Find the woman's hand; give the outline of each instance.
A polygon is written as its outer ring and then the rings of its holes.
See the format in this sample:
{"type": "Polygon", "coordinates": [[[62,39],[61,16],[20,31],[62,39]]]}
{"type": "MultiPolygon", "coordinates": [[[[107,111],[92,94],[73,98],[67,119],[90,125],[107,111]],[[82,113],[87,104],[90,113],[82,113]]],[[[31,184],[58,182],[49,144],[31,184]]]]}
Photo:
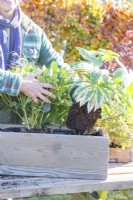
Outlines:
{"type": "Polygon", "coordinates": [[[41,99],[45,102],[50,104],[51,103],[49,99],[48,100],[47,96],[53,98],[55,98],[55,95],[48,91],[48,89],[56,89],[56,87],[48,83],[41,82],[36,79],[35,77],[39,75],[40,73],[39,71],[39,74],[32,75],[28,75],[27,77],[22,78],[21,86],[20,87],[20,91],[26,95],[32,98],[33,101],[38,104],[38,100],[41,99]]]}

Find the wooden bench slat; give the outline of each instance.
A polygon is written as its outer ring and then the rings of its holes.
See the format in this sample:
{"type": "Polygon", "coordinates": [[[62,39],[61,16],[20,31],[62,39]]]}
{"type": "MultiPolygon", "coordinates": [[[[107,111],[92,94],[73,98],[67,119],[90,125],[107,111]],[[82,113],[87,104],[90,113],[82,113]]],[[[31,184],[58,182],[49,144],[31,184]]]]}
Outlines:
{"type": "Polygon", "coordinates": [[[107,180],[103,181],[99,180],[85,180],[73,179],[51,178],[23,177],[14,177],[14,180],[11,176],[9,177],[4,177],[1,182],[0,197],[0,199],[15,198],[28,197],[42,195],[47,195],[64,194],[68,194],[84,192],[88,192],[106,190],[128,189],[133,189],[133,173],[128,173],[128,169],[133,166],[131,164],[129,165],[124,165],[123,164],[125,173],[120,173],[119,175],[119,170],[122,170],[122,165],[117,167],[117,165],[110,165],[109,174],[107,180]],[[111,175],[111,169],[116,169],[117,173],[113,174],[113,172],[111,175]],[[125,168],[127,168],[127,171],[125,171],[125,168]]]}

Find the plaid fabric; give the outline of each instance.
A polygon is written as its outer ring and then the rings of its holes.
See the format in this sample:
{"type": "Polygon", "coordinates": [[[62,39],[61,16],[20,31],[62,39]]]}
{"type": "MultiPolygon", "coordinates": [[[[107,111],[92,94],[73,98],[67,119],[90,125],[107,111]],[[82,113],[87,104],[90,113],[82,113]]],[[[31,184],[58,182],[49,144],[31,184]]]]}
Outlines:
{"type": "Polygon", "coordinates": [[[21,77],[8,71],[4,71],[0,69],[0,92],[3,93],[13,96],[17,96],[19,94],[19,90],[21,82],[21,77]]]}
{"type": "Polygon", "coordinates": [[[23,42],[23,54],[24,58],[26,57],[30,65],[39,65],[43,66],[44,65],[47,67],[49,67],[51,62],[54,60],[55,60],[58,66],[61,67],[66,66],[66,65],[63,60],[59,53],[58,53],[53,49],[52,45],[48,39],[44,31],[30,19],[25,15],[23,14],[22,26],[23,42]]]}
{"type": "MultiPolygon", "coordinates": [[[[70,65],[65,64],[61,56],[53,49],[52,44],[51,44],[43,30],[24,14],[23,13],[22,25],[22,29],[23,43],[22,47],[23,57],[27,59],[29,65],[39,65],[49,67],[51,62],[55,60],[58,66],[61,67],[67,67],[70,65]]],[[[21,77],[12,73],[5,71],[0,70],[0,91],[1,93],[5,93],[13,96],[17,96],[19,93],[21,81],[21,77]]]]}

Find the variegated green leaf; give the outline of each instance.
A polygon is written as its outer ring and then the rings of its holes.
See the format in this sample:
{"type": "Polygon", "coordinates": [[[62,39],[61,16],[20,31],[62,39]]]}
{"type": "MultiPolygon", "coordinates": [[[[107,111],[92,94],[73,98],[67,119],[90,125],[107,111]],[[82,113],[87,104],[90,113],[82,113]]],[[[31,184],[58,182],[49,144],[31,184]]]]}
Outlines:
{"type": "Polygon", "coordinates": [[[133,83],[131,83],[126,89],[126,93],[133,101],[133,83]]]}
{"type": "Polygon", "coordinates": [[[101,105],[104,99],[104,96],[99,88],[96,89],[95,100],[95,106],[94,110],[96,110],[101,107],[101,105]]]}
{"type": "Polygon", "coordinates": [[[93,83],[97,82],[101,75],[102,74],[98,71],[92,71],[90,74],[91,83],[93,83]]]}
{"type": "Polygon", "coordinates": [[[117,69],[114,73],[113,78],[113,79],[122,78],[123,78],[124,73],[124,69],[122,68],[117,69]]]}
{"type": "Polygon", "coordinates": [[[87,88],[87,89],[84,90],[83,95],[81,98],[80,102],[80,106],[84,105],[85,104],[90,101],[92,100],[90,99],[92,99],[94,95],[94,91],[92,91],[87,88]]]}
{"type": "Polygon", "coordinates": [[[108,74],[104,73],[103,75],[102,73],[102,77],[105,84],[109,84],[110,76],[108,74]]]}
{"type": "Polygon", "coordinates": [[[85,88],[86,89],[85,85],[83,88],[82,86],[77,88],[76,88],[74,92],[73,93],[73,97],[77,96],[84,93],[85,88]]]}
{"type": "Polygon", "coordinates": [[[78,50],[81,56],[86,60],[90,62],[92,61],[97,54],[97,51],[90,51],[86,49],[79,47],[77,47],[78,50]]]}
{"type": "Polygon", "coordinates": [[[72,68],[71,70],[78,69],[84,69],[88,70],[93,67],[92,66],[92,64],[91,66],[89,62],[82,61],[80,62],[76,62],[71,64],[72,68]]]}
{"type": "Polygon", "coordinates": [[[89,101],[87,105],[87,108],[89,114],[94,108],[94,100],[90,101],[89,101]]]}
{"type": "Polygon", "coordinates": [[[68,93],[69,95],[72,99],[72,96],[74,92],[77,87],[77,86],[78,85],[74,84],[69,88],[68,93]]]}
{"type": "Polygon", "coordinates": [[[84,95],[80,94],[76,96],[75,95],[74,100],[78,103],[80,103],[81,99],[83,96],[84,95]]]}
{"type": "Polygon", "coordinates": [[[101,90],[104,97],[105,101],[110,102],[111,100],[112,95],[112,91],[107,90],[106,88],[102,88],[102,90],[101,90]]]}
{"type": "Polygon", "coordinates": [[[87,89],[85,92],[84,97],[88,100],[86,101],[91,101],[91,100],[94,96],[95,95],[95,91],[94,91],[91,89],[87,89]]]}
{"type": "Polygon", "coordinates": [[[81,56],[91,64],[94,66],[99,67],[101,67],[103,65],[103,61],[101,56],[99,55],[98,55],[97,51],[89,51],[83,48],[79,48],[81,47],[77,48],[78,49],[81,56]]]}

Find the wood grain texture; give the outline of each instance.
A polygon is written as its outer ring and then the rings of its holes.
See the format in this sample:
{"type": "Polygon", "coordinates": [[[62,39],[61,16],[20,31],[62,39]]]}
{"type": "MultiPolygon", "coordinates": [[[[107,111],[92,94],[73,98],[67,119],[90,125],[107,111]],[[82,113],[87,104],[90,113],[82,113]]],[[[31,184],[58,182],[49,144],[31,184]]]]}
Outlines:
{"type": "Polygon", "coordinates": [[[25,127],[25,125],[15,124],[0,124],[0,128],[4,129],[5,128],[18,127],[25,127]]]}
{"type": "Polygon", "coordinates": [[[0,134],[0,164],[3,166],[9,166],[11,167],[5,170],[1,169],[1,174],[10,174],[15,173],[14,167],[32,167],[27,170],[16,170],[16,174],[18,171],[18,175],[20,175],[20,171],[25,173],[21,175],[34,175],[38,176],[42,173],[43,176],[56,177],[75,178],[79,174],[78,178],[86,178],[95,179],[105,179],[107,175],[108,163],[108,148],[109,142],[107,136],[100,137],[96,136],[84,136],[62,135],[44,134],[26,133],[22,133],[4,132],[0,134]],[[40,169],[34,171],[33,168],[44,168],[44,170],[40,169]]]}
{"type": "Polygon", "coordinates": [[[84,192],[88,192],[106,190],[130,189],[133,189],[133,172],[128,168],[133,168],[133,163],[129,164],[131,165],[122,164],[124,165],[110,164],[107,180],[86,180],[55,178],[51,178],[23,177],[11,177],[13,176],[7,177],[7,176],[2,178],[0,192],[0,199],[13,198],[29,197],[34,196],[45,195],[64,194],[68,194],[84,192]],[[115,175],[114,173],[114,169],[116,169],[117,173],[115,175]],[[121,171],[120,175],[119,171],[121,171]],[[129,173],[127,172],[130,171],[129,173]]]}
{"type": "Polygon", "coordinates": [[[77,170],[67,169],[47,168],[29,167],[25,167],[17,166],[19,167],[13,166],[5,166],[1,165],[0,168],[0,173],[3,175],[23,176],[40,177],[44,177],[59,178],[63,177],[64,178],[84,179],[90,179],[95,180],[93,179],[99,180],[103,180],[107,178],[107,174],[105,171],[103,172],[88,170],[77,170]]]}

